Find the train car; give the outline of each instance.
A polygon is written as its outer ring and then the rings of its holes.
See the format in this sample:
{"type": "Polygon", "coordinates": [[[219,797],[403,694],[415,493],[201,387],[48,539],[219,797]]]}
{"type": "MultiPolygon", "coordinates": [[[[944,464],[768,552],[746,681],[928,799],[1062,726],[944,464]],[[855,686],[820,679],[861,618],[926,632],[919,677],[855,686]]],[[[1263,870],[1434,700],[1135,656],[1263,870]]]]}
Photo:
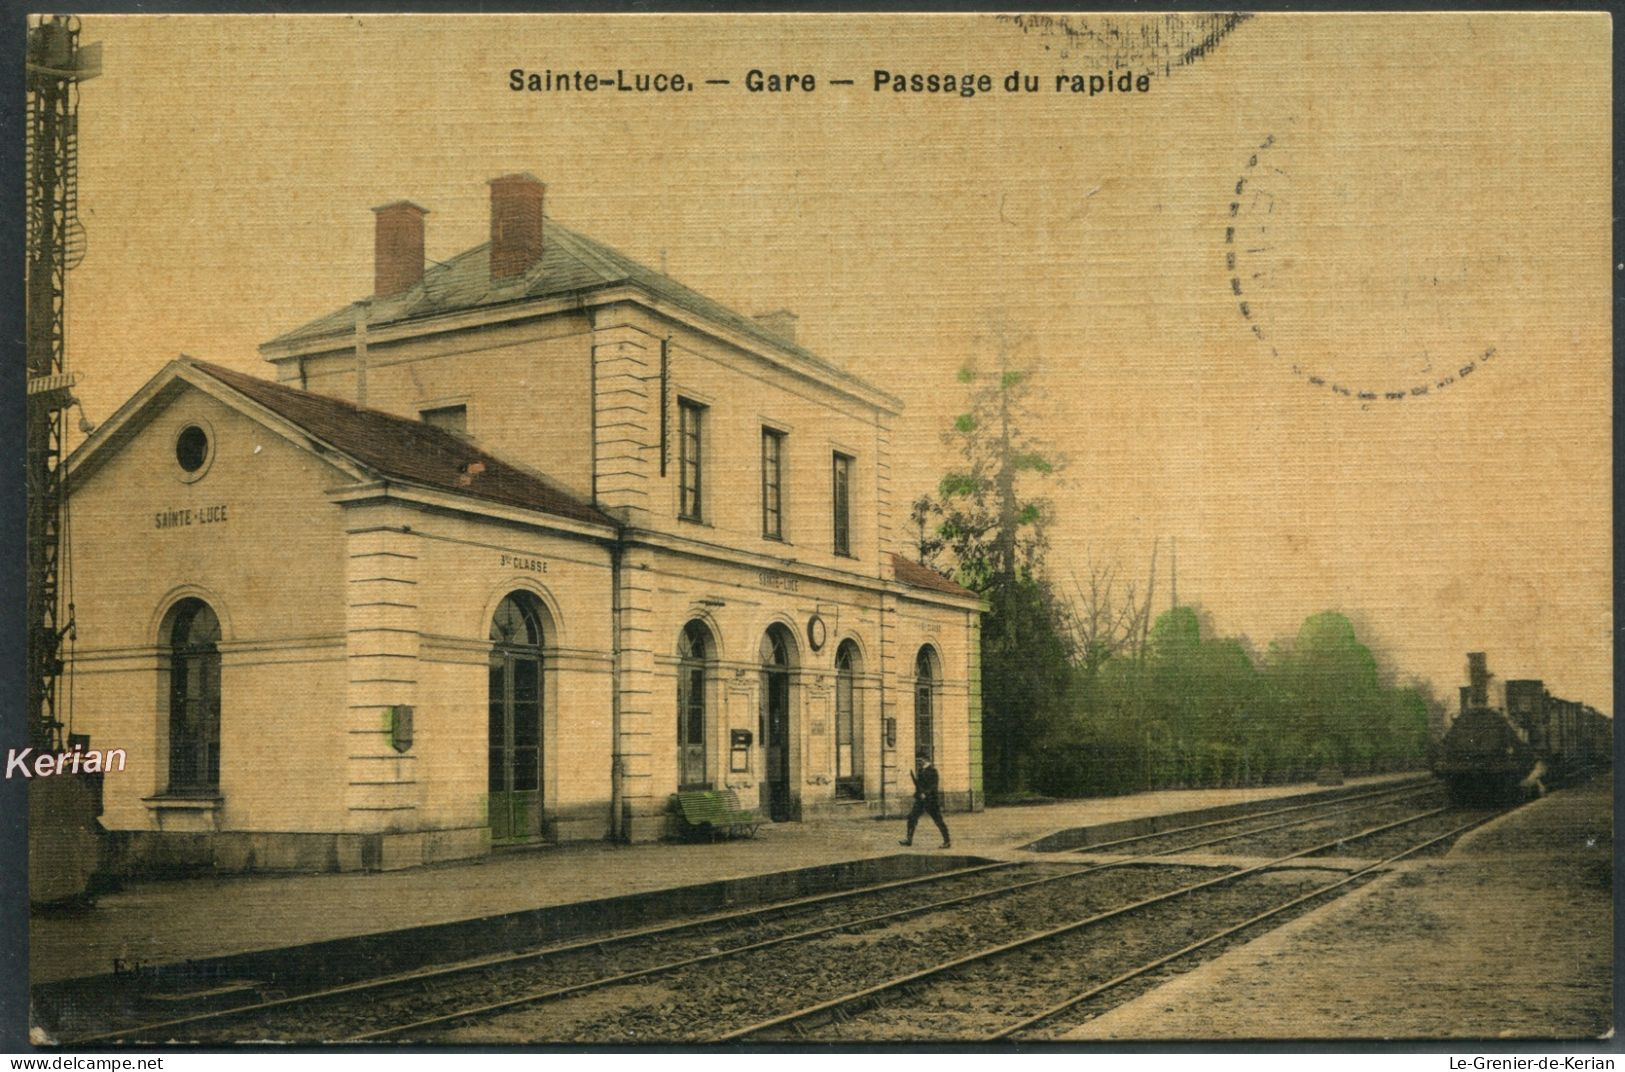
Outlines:
{"type": "Polygon", "coordinates": [[[1611,768],[1614,752],[1612,719],[1588,705],[1578,705],[1574,716],[1576,724],[1574,754],[1579,777],[1587,777],[1611,768]]]}

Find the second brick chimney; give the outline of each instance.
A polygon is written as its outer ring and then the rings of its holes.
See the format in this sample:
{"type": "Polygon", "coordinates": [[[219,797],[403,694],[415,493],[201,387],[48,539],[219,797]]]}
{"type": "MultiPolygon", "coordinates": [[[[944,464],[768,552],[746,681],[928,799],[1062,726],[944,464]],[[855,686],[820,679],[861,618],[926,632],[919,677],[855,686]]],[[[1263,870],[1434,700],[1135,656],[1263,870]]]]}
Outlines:
{"type": "Polygon", "coordinates": [[[493,281],[523,274],[539,260],[543,251],[543,204],[545,185],[530,173],[517,173],[490,180],[490,274],[493,281]]]}
{"type": "Polygon", "coordinates": [[[426,209],[407,201],[398,201],[372,209],[375,213],[375,297],[387,297],[402,293],[415,285],[423,277],[425,264],[424,242],[426,209]]]}

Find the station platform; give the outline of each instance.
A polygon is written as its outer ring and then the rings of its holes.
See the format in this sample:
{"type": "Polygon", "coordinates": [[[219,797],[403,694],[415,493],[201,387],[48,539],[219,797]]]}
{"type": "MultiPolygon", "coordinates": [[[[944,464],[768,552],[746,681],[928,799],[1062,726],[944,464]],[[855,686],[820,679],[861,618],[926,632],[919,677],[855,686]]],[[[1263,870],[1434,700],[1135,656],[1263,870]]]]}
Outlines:
{"type": "Polygon", "coordinates": [[[1408,862],[1348,895],[1240,946],[1080,1026],[1065,1037],[1070,1041],[1349,1039],[1444,1039],[1595,1040],[1611,1035],[1613,1026],[1613,800],[1611,777],[1552,794],[1467,834],[1442,856],[1408,862]]]}
{"type": "MultiPolygon", "coordinates": [[[[900,847],[902,820],[836,819],[805,823],[764,824],[756,838],[709,843],[583,844],[500,852],[482,860],[392,872],[229,876],[129,883],[83,910],[35,913],[30,921],[30,980],[35,984],[109,974],[118,963],[147,967],[275,949],[763,875],[908,853],[938,853],[938,833],[927,818],[910,850],[900,847]]],[[[1230,790],[1176,790],[948,815],[955,857],[1043,860],[1020,847],[1060,830],[1318,792],[1318,786],[1301,784],[1230,790]]],[[[1414,773],[1348,779],[1345,789],[1404,780],[1414,773]]]]}

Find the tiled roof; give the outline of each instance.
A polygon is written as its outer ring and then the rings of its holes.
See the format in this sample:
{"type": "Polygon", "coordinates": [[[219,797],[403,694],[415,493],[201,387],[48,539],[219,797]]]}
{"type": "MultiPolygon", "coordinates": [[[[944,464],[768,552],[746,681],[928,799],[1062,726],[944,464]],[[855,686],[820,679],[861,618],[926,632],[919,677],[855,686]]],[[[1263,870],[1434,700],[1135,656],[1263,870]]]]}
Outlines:
{"type": "Polygon", "coordinates": [[[366,468],[391,479],[594,524],[615,525],[614,519],[545,479],[503,462],[446,430],[334,398],[289,387],[195,359],[186,359],[188,364],[299,427],[366,468]]]}
{"type": "Polygon", "coordinates": [[[963,597],[977,598],[976,593],[955,583],[933,569],[893,553],[891,556],[896,578],[899,582],[915,587],[963,597]]]}
{"type": "MultiPolygon", "coordinates": [[[[441,263],[431,264],[418,284],[396,296],[370,299],[369,326],[397,324],[462,310],[540,299],[566,297],[625,284],[635,285],[662,301],[790,353],[830,375],[873,391],[874,387],[776,333],[750,317],[742,315],[603,244],[549,219],[545,221],[542,258],[523,275],[493,281],[490,277],[488,242],[441,263]]],[[[289,345],[354,332],[357,305],[353,303],[274,338],[268,345],[289,345]]]]}

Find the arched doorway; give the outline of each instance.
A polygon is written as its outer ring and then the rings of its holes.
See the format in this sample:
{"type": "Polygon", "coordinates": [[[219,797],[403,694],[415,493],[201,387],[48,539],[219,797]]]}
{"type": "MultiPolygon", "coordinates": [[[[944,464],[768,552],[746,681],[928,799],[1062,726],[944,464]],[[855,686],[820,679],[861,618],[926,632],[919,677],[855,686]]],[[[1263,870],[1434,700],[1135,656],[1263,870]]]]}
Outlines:
{"type": "Polygon", "coordinates": [[[180,795],[204,795],[218,793],[220,776],[221,663],[218,645],[221,635],[218,617],[206,602],[190,597],[177,603],[170,613],[166,639],[170,658],[169,741],[169,793],[180,795]]]}
{"type": "Polygon", "coordinates": [[[917,656],[915,670],[915,756],[923,754],[934,763],[935,759],[935,694],[938,676],[936,669],[936,655],[929,644],[921,648],[917,656]]]}
{"type": "Polygon", "coordinates": [[[795,804],[792,793],[792,751],[794,723],[791,713],[791,673],[793,666],[793,641],[786,627],[777,623],[769,627],[762,640],[760,654],[762,677],[761,735],[765,767],[761,790],[761,807],[774,822],[794,819],[795,804]]]}
{"type": "Polygon", "coordinates": [[[492,648],[489,659],[488,809],[492,843],[515,843],[533,839],[541,833],[542,798],[542,657],[543,635],[540,606],[534,595],[516,591],[503,598],[493,617],[490,630],[492,648]]]}
{"type": "Polygon", "coordinates": [[[855,643],[849,639],[840,644],[835,657],[836,679],[835,702],[836,786],[837,796],[844,799],[861,800],[864,796],[862,715],[856,681],[861,669],[861,656],[855,643]]]}
{"type": "Polygon", "coordinates": [[[677,745],[678,784],[680,789],[709,788],[707,757],[708,702],[710,665],[714,659],[714,648],[709,630],[702,622],[695,620],[686,625],[679,639],[679,650],[676,741],[677,745]]]}

